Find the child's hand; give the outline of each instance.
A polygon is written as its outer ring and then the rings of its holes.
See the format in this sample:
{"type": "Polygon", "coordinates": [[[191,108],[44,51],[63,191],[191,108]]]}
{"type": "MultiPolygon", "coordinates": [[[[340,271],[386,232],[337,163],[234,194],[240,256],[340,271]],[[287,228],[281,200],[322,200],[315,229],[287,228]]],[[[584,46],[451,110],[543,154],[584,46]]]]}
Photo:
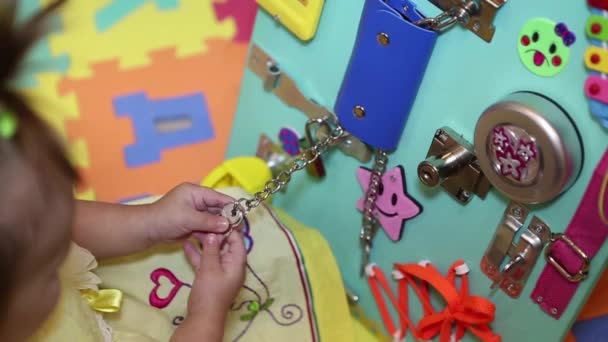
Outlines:
{"type": "Polygon", "coordinates": [[[226,239],[222,246],[223,235],[195,233],[195,237],[202,243],[202,250],[201,254],[188,240],[184,247],[186,254],[196,273],[188,303],[188,316],[202,317],[208,319],[218,319],[218,324],[222,324],[230,307],[243,284],[245,279],[246,251],[242,234],[239,230],[235,229],[226,239]]]}
{"type": "Polygon", "coordinates": [[[155,223],[149,228],[149,241],[153,244],[177,241],[188,237],[194,232],[212,232],[221,233],[228,230],[228,221],[218,214],[224,206],[235,201],[231,197],[218,192],[212,189],[189,183],[185,183],[174,188],[158,201],[152,205],[155,219],[155,223]]]}
{"type": "Polygon", "coordinates": [[[242,234],[239,230],[233,230],[222,246],[223,235],[194,233],[194,236],[202,243],[202,253],[187,240],[184,247],[186,254],[196,273],[192,286],[188,302],[188,312],[186,318],[176,330],[171,339],[172,342],[184,342],[197,341],[222,342],[228,311],[244,282],[246,261],[246,252],[242,234]]]}

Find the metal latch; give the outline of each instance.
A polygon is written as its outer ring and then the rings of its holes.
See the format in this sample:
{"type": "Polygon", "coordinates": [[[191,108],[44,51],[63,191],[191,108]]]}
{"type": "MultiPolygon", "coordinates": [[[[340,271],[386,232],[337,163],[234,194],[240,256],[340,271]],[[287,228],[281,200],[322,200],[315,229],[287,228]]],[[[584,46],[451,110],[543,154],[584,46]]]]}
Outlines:
{"type": "MultiPolygon", "coordinates": [[[[248,66],[256,75],[262,79],[265,90],[272,92],[284,102],[288,106],[296,109],[306,114],[309,119],[320,118],[328,116],[335,117],[333,113],[317,103],[317,102],[306,97],[299,88],[294,80],[284,73],[280,68],[277,62],[258,46],[253,43],[248,62],[248,66]]],[[[352,135],[345,133],[345,136],[338,141],[337,147],[345,154],[354,158],[363,163],[367,163],[371,160],[372,152],[368,146],[352,135]]],[[[316,138],[320,140],[324,139],[328,133],[326,129],[319,129],[316,133],[316,138]]]]}
{"type": "Polygon", "coordinates": [[[421,182],[430,187],[434,187],[440,185],[449,193],[459,201],[464,204],[468,203],[474,193],[481,198],[485,198],[491,186],[481,170],[477,161],[472,144],[471,144],[449,127],[444,127],[436,131],[425,160],[418,165],[418,176],[421,182]]]}
{"type": "Polygon", "coordinates": [[[495,32],[495,28],[493,22],[499,9],[508,1],[506,0],[481,0],[477,1],[469,0],[430,0],[434,5],[447,12],[457,20],[462,25],[487,42],[491,42],[495,32]]]}
{"type": "Polygon", "coordinates": [[[521,235],[518,241],[514,243],[515,236],[524,223],[529,213],[528,209],[519,203],[511,202],[507,208],[492,240],[481,261],[482,272],[492,280],[491,290],[499,288],[510,297],[515,298],[519,297],[544,247],[551,238],[551,231],[548,225],[534,215],[530,224],[521,235]],[[503,261],[508,257],[507,263],[501,268],[503,261]]]}
{"type": "MultiPolygon", "coordinates": [[[[276,144],[266,135],[262,134],[260,137],[256,153],[256,157],[257,157],[265,161],[267,165],[270,169],[273,177],[277,177],[281,171],[286,171],[289,167],[289,163],[294,159],[282,147],[276,144]]],[[[280,192],[284,192],[287,187],[285,186],[280,192]]]]}

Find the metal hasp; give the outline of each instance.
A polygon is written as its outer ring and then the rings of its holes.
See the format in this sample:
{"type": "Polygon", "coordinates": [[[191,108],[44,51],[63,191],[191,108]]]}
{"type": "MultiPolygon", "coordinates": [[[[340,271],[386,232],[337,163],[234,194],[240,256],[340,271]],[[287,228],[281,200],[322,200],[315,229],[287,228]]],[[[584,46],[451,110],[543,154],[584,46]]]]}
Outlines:
{"type": "Polygon", "coordinates": [[[524,206],[515,202],[510,202],[506,209],[491,242],[486,250],[481,262],[481,270],[492,282],[491,289],[499,288],[511,298],[518,298],[521,294],[524,287],[544,247],[551,239],[552,234],[549,226],[535,215],[530,224],[521,235],[518,241],[514,242],[515,237],[524,224],[529,214],[529,210],[524,206]],[[504,267],[500,268],[507,257],[509,258],[504,267]]]}
{"type": "MultiPolygon", "coordinates": [[[[296,109],[306,114],[309,119],[315,119],[329,116],[334,118],[335,115],[316,102],[306,97],[299,88],[294,80],[287,75],[279,66],[279,64],[257,45],[253,44],[250,53],[248,61],[248,66],[256,75],[262,79],[265,90],[273,93],[283,101],[288,106],[296,109]]],[[[367,163],[371,160],[372,152],[368,146],[352,135],[345,133],[344,137],[338,141],[337,146],[343,153],[354,158],[363,163],[367,163]]],[[[316,131],[316,136],[318,140],[326,139],[328,132],[324,127],[316,131]]]]}
{"type": "Polygon", "coordinates": [[[276,144],[266,135],[262,134],[260,137],[256,153],[256,157],[257,157],[265,161],[270,169],[273,177],[277,175],[282,171],[288,169],[289,163],[294,159],[290,155],[285,152],[282,147],[276,144]]]}
{"type": "Polygon", "coordinates": [[[481,261],[481,271],[494,282],[500,281],[501,273],[501,266],[504,260],[509,253],[515,236],[524,223],[530,211],[524,206],[518,203],[511,202],[507,207],[492,239],[481,261]]]}
{"type": "MultiPolygon", "coordinates": [[[[281,172],[289,169],[289,165],[295,159],[287,153],[282,147],[276,144],[266,135],[262,134],[260,137],[256,153],[256,157],[257,157],[265,161],[270,170],[273,177],[277,177],[281,172]]],[[[286,185],[281,191],[283,193],[287,190],[286,185]]]]}
{"type": "Polygon", "coordinates": [[[499,278],[493,282],[493,286],[499,286],[510,298],[518,298],[520,295],[544,247],[551,239],[552,234],[549,226],[542,221],[538,217],[534,216],[528,228],[523,232],[518,241],[509,251],[510,260],[500,274],[499,278]],[[510,264],[512,266],[507,268],[510,264]]]}
{"type": "Polygon", "coordinates": [[[483,0],[475,1],[471,0],[467,1],[463,0],[431,0],[429,1],[442,10],[449,13],[462,25],[487,42],[491,42],[495,32],[495,28],[493,22],[499,9],[508,1],[506,0],[483,0]]]}
{"type": "Polygon", "coordinates": [[[473,193],[483,199],[487,194],[491,186],[478,165],[477,159],[473,152],[473,146],[460,135],[448,127],[444,127],[436,131],[425,160],[418,165],[418,176],[421,182],[430,187],[435,187],[440,185],[449,193],[461,203],[466,204],[471,200],[473,193]]]}

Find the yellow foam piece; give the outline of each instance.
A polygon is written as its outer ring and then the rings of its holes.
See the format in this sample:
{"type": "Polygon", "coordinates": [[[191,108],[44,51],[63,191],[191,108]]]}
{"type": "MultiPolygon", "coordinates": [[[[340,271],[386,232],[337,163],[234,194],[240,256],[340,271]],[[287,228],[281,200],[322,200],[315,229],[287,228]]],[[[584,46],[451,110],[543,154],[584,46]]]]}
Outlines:
{"type": "Polygon", "coordinates": [[[79,115],[79,110],[76,94],[59,95],[58,90],[58,85],[62,76],[56,73],[43,73],[36,75],[39,86],[35,88],[23,90],[23,94],[28,98],[32,107],[47,123],[59,136],[67,145],[67,149],[71,160],[74,165],[79,168],[86,168],[90,167],[90,162],[86,142],[82,138],[67,144],[67,133],[65,129],[65,121],[70,120],[77,119],[79,115]]]}
{"type": "Polygon", "coordinates": [[[257,0],[258,4],[272,15],[275,19],[281,23],[298,38],[304,41],[311,40],[316,33],[322,11],[324,4],[324,0],[257,0]]]}
{"type": "MultiPolygon", "coordinates": [[[[232,39],[236,33],[236,26],[233,20],[217,21],[211,0],[182,0],[176,10],[159,11],[153,1],[146,3],[107,31],[98,34],[95,24],[95,13],[110,2],[110,0],[87,0],[85,1],[69,1],[61,10],[63,26],[62,33],[51,34],[49,38],[51,53],[57,55],[65,53],[70,56],[70,66],[67,73],[69,77],[75,79],[93,76],[89,64],[116,59],[122,69],[148,65],[150,61],[148,53],[158,49],[176,47],[176,57],[185,57],[207,52],[205,41],[209,39],[232,39]]],[[[50,0],[44,0],[47,4],[50,0]]]]}
{"type": "Polygon", "coordinates": [[[79,200],[86,200],[93,201],[96,199],[96,195],[94,190],[92,189],[88,189],[86,190],[81,192],[75,191],[75,198],[79,200]]]}
{"type": "Polygon", "coordinates": [[[83,139],[78,139],[69,145],[69,152],[71,160],[74,166],[78,168],[90,168],[90,163],[86,141],[83,139]]]}
{"type": "Polygon", "coordinates": [[[201,183],[202,186],[208,187],[216,189],[231,187],[239,187],[252,194],[262,190],[266,182],[272,178],[272,172],[264,160],[256,157],[237,157],[226,161],[211,171],[205,179],[201,183]]]}
{"type": "Polygon", "coordinates": [[[38,87],[22,90],[23,94],[29,99],[29,103],[38,114],[64,139],[66,138],[66,133],[64,125],[64,120],[77,119],[79,114],[77,98],[75,94],[60,96],[57,89],[62,76],[56,73],[43,73],[36,75],[39,84],[38,87]]]}
{"type": "Polygon", "coordinates": [[[586,67],[592,70],[597,71],[601,73],[608,73],[608,50],[603,49],[595,46],[591,46],[586,49],[584,59],[586,67]],[[596,56],[599,57],[599,63],[595,64],[591,62],[594,55],[598,55],[596,56]]]}

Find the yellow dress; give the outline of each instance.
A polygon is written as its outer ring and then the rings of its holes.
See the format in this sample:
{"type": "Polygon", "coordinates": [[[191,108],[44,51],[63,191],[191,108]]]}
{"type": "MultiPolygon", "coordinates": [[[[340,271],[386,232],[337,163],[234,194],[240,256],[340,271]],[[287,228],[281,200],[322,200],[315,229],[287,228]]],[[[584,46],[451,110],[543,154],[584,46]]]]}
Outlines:
{"type": "MultiPolygon", "coordinates": [[[[240,342],[255,341],[348,341],[356,341],[355,332],[359,327],[355,325],[350,314],[341,277],[334,257],[327,243],[318,231],[304,226],[279,211],[261,205],[249,213],[245,229],[245,242],[248,253],[246,280],[228,315],[224,341],[240,342]]],[[[187,301],[194,274],[180,246],[159,247],[138,255],[108,261],[98,266],[93,256],[87,251],[74,244],[61,272],[63,288],[62,298],[54,313],[36,335],[34,341],[167,341],[186,315],[187,301]],[[81,291],[94,294],[99,289],[118,289],[122,298],[117,312],[100,312],[91,309],[100,303],[89,304],[81,291]]],[[[251,197],[238,187],[219,190],[235,198],[251,197]]],[[[150,197],[146,202],[155,201],[150,197]]]]}

